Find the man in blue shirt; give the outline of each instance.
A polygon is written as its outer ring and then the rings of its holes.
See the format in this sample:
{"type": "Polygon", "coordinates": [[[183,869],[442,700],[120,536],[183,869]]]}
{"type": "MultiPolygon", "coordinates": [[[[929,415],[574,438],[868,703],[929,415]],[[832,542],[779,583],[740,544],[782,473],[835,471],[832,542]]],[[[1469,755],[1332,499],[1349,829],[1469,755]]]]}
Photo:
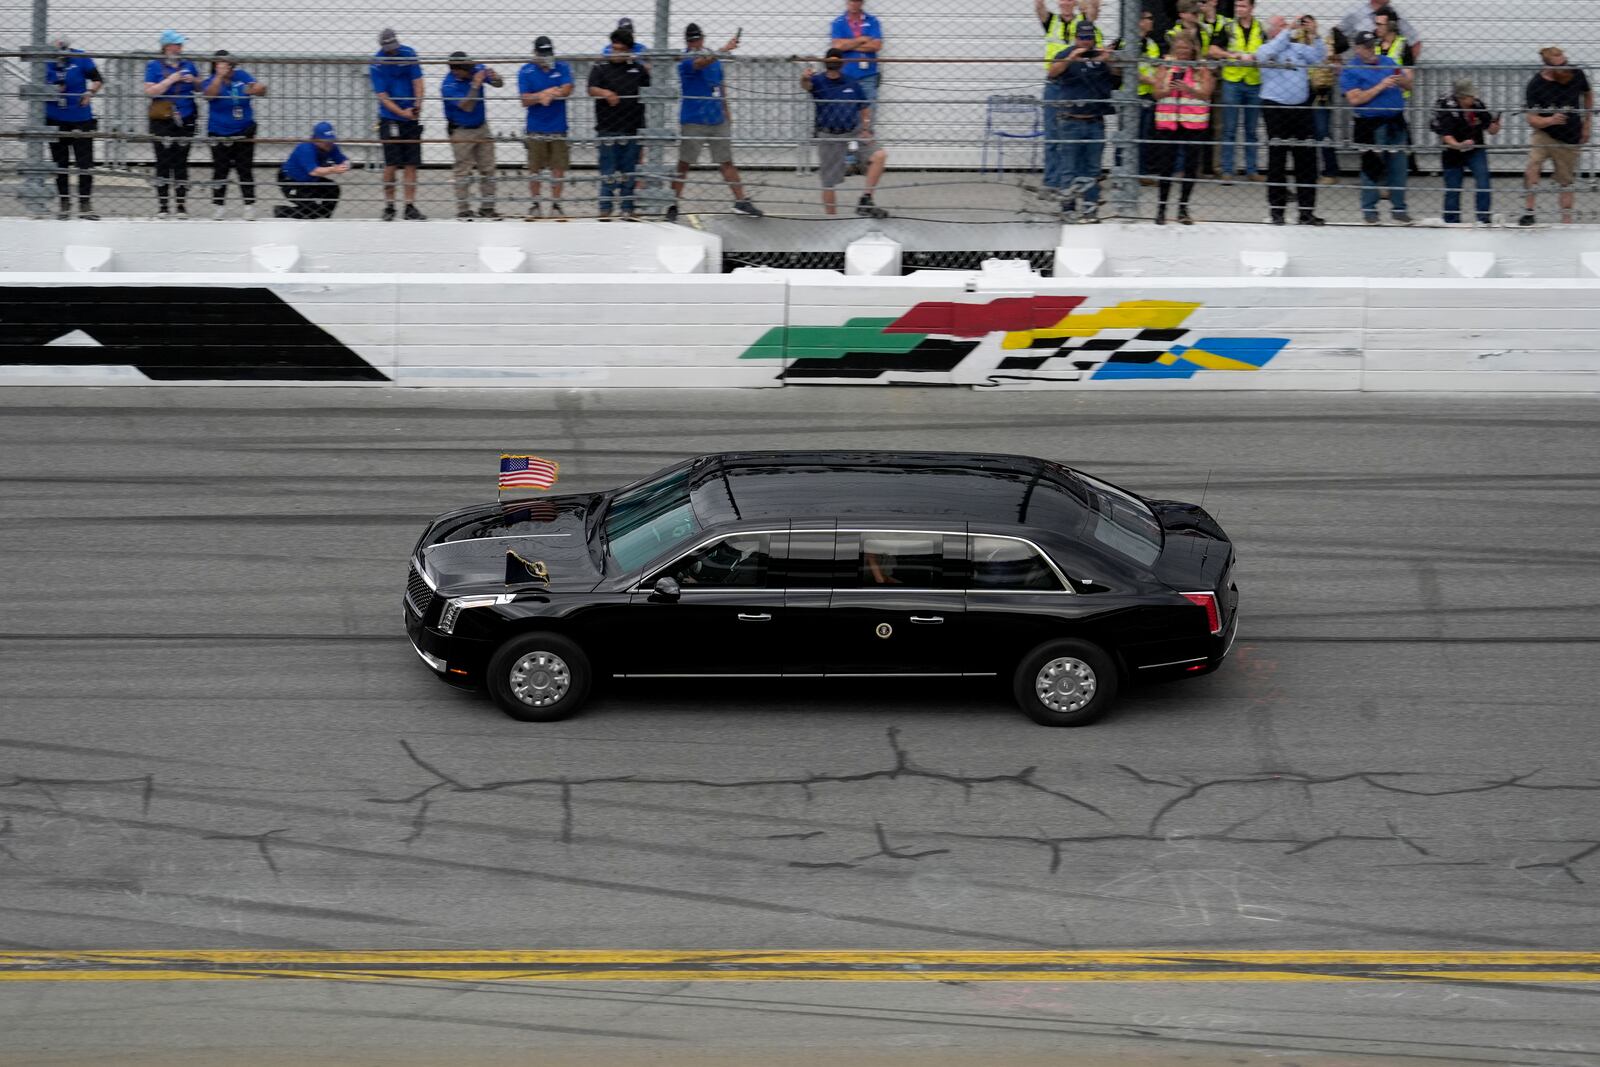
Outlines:
{"type": "Polygon", "coordinates": [[[841,51],[845,64],[842,69],[844,76],[855,82],[867,103],[860,116],[863,132],[870,134],[873,116],[873,105],[879,96],[880,76],[877,58],[883,47],[882,25],[877,17],[864,11],[864,0],[847,0],[846,11],[833,19],[830,30],[831,47],[841,51]]]}
{"type": "Polygon", "coordinates": [[[422,68],[416,60],[416,50],[400,44],[393,28],[384,28],[378,35],[379,49],[370,68],[370,80],[378,102],[378,134],[383,146],[383,185],[385,204],[381,219],[392,222],[396,216],[395,200],[397,175],[404,171],[404,217],[409,220],[421,220],[426,217],[416,208],[417,169],[421,162],[421,105],[425,92],[422,68]]]}
{"type": "Polygon", "coordinates": [[[539,36],[533,43],[535,60],[523,66],[518,73],[518,86],[521,102],[526,110],[525,139],[531,203],[526,219],[530,222],[543,218],[540,175],[546,170],[551,173],[551,216],[557,218],[565,217],[561,201],[565,174],[570,164],[569,131],[566,102],[574,90],[574,77],[568,63],[554,60],[553,41],[547,36],[539,36]]]}
{"type": "Polygon", "coordinates": [[[1353,142],[1363,147],[1361,205],[1364,222],[1375,226],[1379,221],[1378,208],[1380,183],[1387,188],[1394,221],[1403,225],[1412,224],[1406,201],[1407,170],[1405,149],[1408,141],[1404,116],[1405,91],[1411,87],[1411,72],[1377,52],[1378,37],[1367,30],[1354,37],[1352,53],[1340,74],[1339,91],[1353,108],[1354,121],[1353,142]]]}
{"type": "Polygon", "coordinates": [[[734,198],[734,211],[755,218],[765,214],[748,199],[732,157],[730,120],[720,54],[732,52],[739,45],[739,34],[735,34],[717,54],[704,49],[704,34],[696,23],[690,23],[685,29],[686,54],[677,66],[681,90],[679,156],[676,180],[671,184],[675,200],[666,210],[665,219],[670,222],[677,220],[679,209],[676,199],[681,197],[689,170],[698,162],[702,149],[708,150],[711,161],[717,165],[734,198]]]}
{"type": "Polygon", "coordinates": [[[1113,111],[1111,95],[1122,79],[1111,54],[1099,48],[1096,28],[1091,21],[1078,22],[1071,48],[1058,54],[1048,67],[1047,78],[1056,89],[1047,99],[1046,106],[1060,109],[1051,128],[1055,135],[1047,140],[1045,160],[1045,185],[1061,195],[1061,213],[1069,218],[1076,212],[1080,223],[1098,223],[1099,183],[1105,140],[1105,117],[1113,111]]]}
{"type": "Polygon", "coordinates": [[[230,174],[237,174],[244,205],[243,218],[253,220],[255,216],[256,187],[253,170],[256,126],[251,99],[267,94],[267,86],[233,63],[227,50],[218,50],[215,54],[210,74],[201,86],[200,94],[208,103],[207,135],[211,142],[214,219],[225,219],[226,190],[230,174]]]}
{"type": "Polygon", "coordinates": [[[815,135],[819,156],[819,175],[825,212],[829,215],[837,214],[836,189],[847,173],[847,154],[852,152],[867,162],[866,187],[856,209],[858,215],[877,218],[886,217],[886,213],[874,204],[874,192],[885,167],[887,155],[876,143],[862,117],[870,103],[858,80],[845,75],[846,61],[843,49],[829,48],[825,58],[825,72],[820,74],[807,67],[801,76],[801,87],[815,99],[815,135]]]}
{"type": "Polygon", "coordinates": [[[274,207],[274,216],[278,218],[318,219],[330,217],[337,206],[340,190],[333,177],[347,172],[351,168],[348,159],[338,147],[335,130],[331,123],[324,121],[316,124],[309,140],[299,144],[284,162],[278,174],[279,188],[291,204],[274,207]]]}
{"type": "Polygon", "coordinates": [[[1288,160],[1292,156],[1300,225],[1324,225],[1326,221],[1316,215],[1317,174],[1309,67],[1326,60],[1326,45],[1319,37],[1315,19],[1307,14],[1295,20],[1292,26],[1280,15],[1269,20],[1268,40],[1255,53],[1261,79],[1261,100],[1268,143],[1267,195],[1271,224],[1284,226],[1288,189],[1288,160]]]}
{"type": "Polygon", "coordinates": [[[151,102],[148,107],[148,131],[154,139],[156,189],[158,201],[158,218],[170,218],[171,192],[175,190],[176,218],[187,218],[186,202],[188,179],[188,162],[192,139],[196,131],[197,109],[194,97],[200,78],[196,65],[181,57],[186,37],[176,31],[168,30],[162,33],[159,40],[162,58],[149,61],[145,73],[144,92],[151,102]]]}
{"type": "Polygon", "coordinates": [[[484,86],[503,87],[503,80],[492,68],[471,61],[465,52],[457,51],[450,54],[449,71],[441,81],[441,96],[454,162],[453,174],[458,219],[468,221],[474,218],[470,205],[472,174],[478,175],[480,206],[477,217],[493,219],[499,217],[495,207],[496,161],[493,140],[487,123],[484,86]]]}
{"type": "MultiPolygon", "coordinates": [[[[46,125],[65,133],[91,134],[97,127],[91,104],[92,99],[103,87],[103,80],[93,59],[80,50],[71,48],[68,37],[58,36],[53,43],[59,54],[46,67],[47,82],[57,91],[46,103],[46,125]]],[[[51,142],[51,153],[59,202],[58,219],[71,218],[72,201],[69,192],[69,154],[72,160],[71,170],[77,173],[78,208],[81,219],[96,219],[91,202],[94,160],[94,141],[90,136],[62,137],[51,142]]]]}

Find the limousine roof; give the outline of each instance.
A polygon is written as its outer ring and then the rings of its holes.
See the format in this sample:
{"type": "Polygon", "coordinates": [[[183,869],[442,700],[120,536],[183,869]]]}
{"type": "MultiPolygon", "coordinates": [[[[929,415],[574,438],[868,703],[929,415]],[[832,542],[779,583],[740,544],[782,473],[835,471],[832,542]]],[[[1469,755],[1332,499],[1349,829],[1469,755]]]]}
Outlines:
{"type": "Polygon", "coordinates": [[[694,509],[704,522],[759,521],[856,516],[920,518],[1034,526],[1070,533],[1079,530],[1089,515],[1080,486],[1069,469],[1036,458],[1014,455],[942,452],[760,451],[723,453],[703,457],[696,464],[692,481],[694,509]]]}

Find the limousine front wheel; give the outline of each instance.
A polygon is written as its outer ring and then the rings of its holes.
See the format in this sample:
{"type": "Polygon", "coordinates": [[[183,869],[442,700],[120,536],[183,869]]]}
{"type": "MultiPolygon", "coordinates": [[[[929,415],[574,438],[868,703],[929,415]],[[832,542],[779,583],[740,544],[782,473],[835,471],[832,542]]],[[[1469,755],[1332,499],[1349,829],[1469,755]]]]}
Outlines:
{"type": "Polygon", "coordinates": [[[1057,640],[1041,646],[1021,661],[1014,683],[1014,694],[1024,713],[1042,726],[1069,727],[1086,725],[1102,717],[1116,697],[1117,675],[1110,657],[1095,645],[1079,640],[1057,640]]]}
{"type": "Polygon", "coordinates": [[[592,675],[588,658],[575,643],[557,634],[533,633],[515,638],[502,645],[490,660],[487,676],[488,689],[496,703],[512,718],[527,722],[548,722],[565,718],[578,711],[589,693],[592,675]]]}

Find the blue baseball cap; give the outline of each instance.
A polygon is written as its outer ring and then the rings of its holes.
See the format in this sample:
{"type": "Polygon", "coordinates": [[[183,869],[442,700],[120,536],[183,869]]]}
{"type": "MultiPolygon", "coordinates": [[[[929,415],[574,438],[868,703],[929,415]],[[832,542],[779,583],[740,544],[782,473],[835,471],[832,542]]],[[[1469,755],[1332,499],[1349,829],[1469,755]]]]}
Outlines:
{"type": "Polygon", "coordinates": [[[160,46],[164,46],[176,44],[180,45],[186,43],[186,37],[177,31],[169,29],[162,32],[159,39],[160,46]]]}
{"type": "Polygon", "coordinates": [[[334,127],[331,122],[323,121],[316,124],[313,129],[311,135],[313,140],[327,140],[331,141],[337,139],[336,133],[334,127]]]}

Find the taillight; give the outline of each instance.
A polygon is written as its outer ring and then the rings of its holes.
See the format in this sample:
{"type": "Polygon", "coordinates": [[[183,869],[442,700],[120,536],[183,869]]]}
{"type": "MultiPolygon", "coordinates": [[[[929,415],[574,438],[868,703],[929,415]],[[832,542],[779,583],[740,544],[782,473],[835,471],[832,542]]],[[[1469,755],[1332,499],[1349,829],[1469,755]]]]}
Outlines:
{"type": "Polygon", "coordinates": [[[1208,626],[1211,634],[1220,635],[1223,628],[1217,599],[1215,594],[1210,592],[1184,592],[1179,594],[1191,602],[1206,609],[1208,626]]]}

